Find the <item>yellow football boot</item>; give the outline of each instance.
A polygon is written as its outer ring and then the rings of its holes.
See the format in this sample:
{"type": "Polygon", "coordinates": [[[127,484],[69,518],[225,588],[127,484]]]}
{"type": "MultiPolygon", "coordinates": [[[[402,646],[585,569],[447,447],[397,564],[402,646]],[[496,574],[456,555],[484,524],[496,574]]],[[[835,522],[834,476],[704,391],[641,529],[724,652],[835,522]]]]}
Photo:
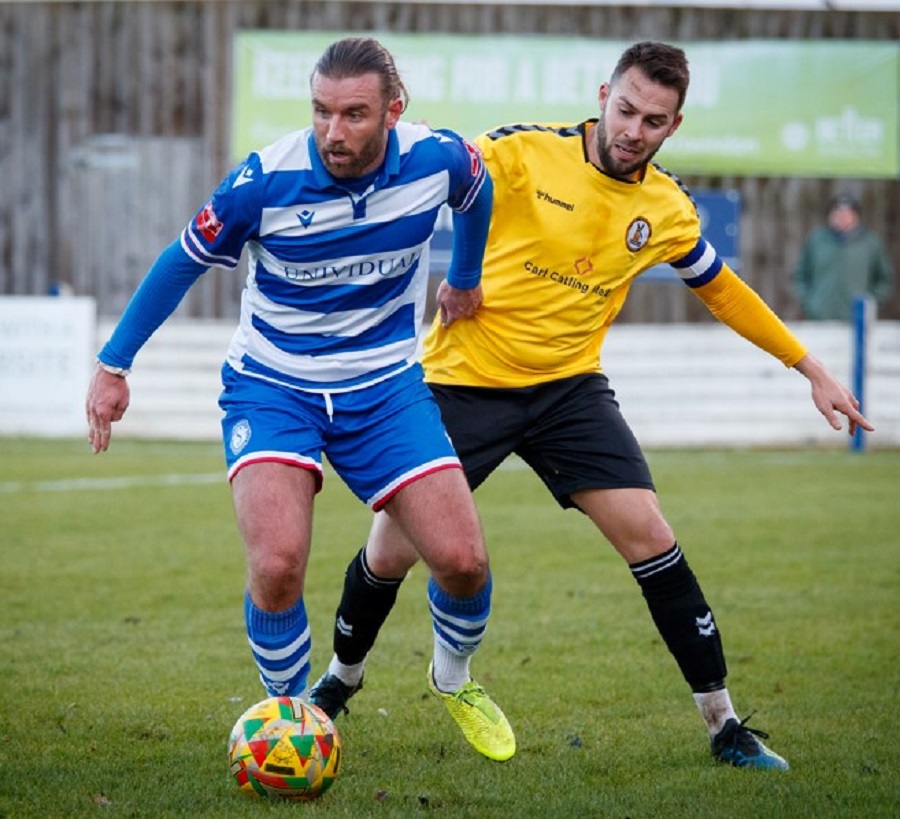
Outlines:
{"type": "Polygon", "coordinates": [[[458,725],[467,741],[480,753],[492,760],[503,761],[510,759],[515,754],[516,746],[515,736],[507,719],[499,707],[494,703],[481,686],[472,680],[453,692],[447,693],[439,691],[435,685],[432,666],[428,665],[428,685],[430,692],[444,702],[450,714],[458,725]]]}

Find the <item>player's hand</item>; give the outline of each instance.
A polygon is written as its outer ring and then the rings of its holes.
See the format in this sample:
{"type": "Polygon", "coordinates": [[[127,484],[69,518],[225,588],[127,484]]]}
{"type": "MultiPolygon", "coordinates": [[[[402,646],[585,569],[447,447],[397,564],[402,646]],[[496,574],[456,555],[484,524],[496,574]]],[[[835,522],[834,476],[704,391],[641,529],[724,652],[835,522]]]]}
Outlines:
{"type": "Polygon", "coordinates": [[[858,428],[868,431],[874,431],[874,427],[859,411],[859,400],[816,359],[808,354],[794,367],[810,380],[813,403],[835,430],[842,430],[842,424],[837,412],[847,417],[849,424],[848,432],[851,436],[855,434],[858,428]]]}
{"type": "Polygon", "coordinates": [[[95,454],[107,450],[110,442],[112,422],[121,420],[129,404],[130,398],[130,390],[126,378],[106,372],[98,367],[92,377],[88,390],[85,407],[89,431],[88,440],[95,454]]]}
{"type": "Polygon", "coordinates": [[[473,316],[482,303],[483,299],[482,288],[480,284],[474,288],[463,290],[457,289],[449,285],[447,281],[443,279],[437,290],[436,299],[440,315],[440,320],[443,327],[448,327],[456,320],[462,318],[469,318],[473,316]]]}

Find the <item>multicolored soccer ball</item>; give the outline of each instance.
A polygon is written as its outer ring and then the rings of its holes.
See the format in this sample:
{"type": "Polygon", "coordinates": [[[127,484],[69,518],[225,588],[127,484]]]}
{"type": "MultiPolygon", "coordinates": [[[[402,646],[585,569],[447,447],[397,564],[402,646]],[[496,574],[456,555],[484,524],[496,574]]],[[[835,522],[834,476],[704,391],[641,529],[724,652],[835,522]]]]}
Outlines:
{"type": "Polygon", "coordinates": [[[311,800],[325,793],[332,785],[340,772],[342,757],[342,743],[332,721],[317,707],[298,698],[282,696],[268,698],[252,706],[236,721],[228,742],[228,758],[231,772],[242,791],[252,796],[273,797],[295,800],[311,800]]]}

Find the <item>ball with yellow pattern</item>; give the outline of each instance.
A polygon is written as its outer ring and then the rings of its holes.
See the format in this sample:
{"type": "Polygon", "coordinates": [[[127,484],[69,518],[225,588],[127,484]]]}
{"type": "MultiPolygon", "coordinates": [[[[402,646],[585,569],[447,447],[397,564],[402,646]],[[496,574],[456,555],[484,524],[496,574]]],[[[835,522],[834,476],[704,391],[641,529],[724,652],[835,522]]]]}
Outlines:
{"type": "Polygon", "coordinates": [[[342,760],[342,746],[340,738],[331,720],[318,708],[298,698],[282,696],[268,698],[247,709],[235,723],[228,742],[228,759],[231,773],[242,791],[251,796],[280,798],[292,800],[312,800],[324,794],[332,785],[340,772],[342,760]]]}

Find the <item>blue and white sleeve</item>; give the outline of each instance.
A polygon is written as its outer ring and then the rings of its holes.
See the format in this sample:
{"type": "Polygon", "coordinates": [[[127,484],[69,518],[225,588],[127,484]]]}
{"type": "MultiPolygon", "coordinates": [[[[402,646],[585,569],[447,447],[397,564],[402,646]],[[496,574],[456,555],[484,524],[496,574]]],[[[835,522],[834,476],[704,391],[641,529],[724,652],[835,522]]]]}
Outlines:
{"type": "Polygon", "coordinates": [[[472,289],[480,283],[483,256],[486,245],[490,224],[493,196],[493,184],[489,175],[486,173],[478,193],[466,211],[453,213],[452,255],[446,278],[449,285],[457,289],[472,289]]]}
{"type": "Polygon", "coordinates": [[[493,201],[493,185],[478,147],[450,131],[441,131],[450,162],[450,192],[448,203],[453,212],[453,235],[452,256],[446,279],[452,287],[459,289],[472,289],[480,283],[482,259],[487,239],[493,201]]]}

